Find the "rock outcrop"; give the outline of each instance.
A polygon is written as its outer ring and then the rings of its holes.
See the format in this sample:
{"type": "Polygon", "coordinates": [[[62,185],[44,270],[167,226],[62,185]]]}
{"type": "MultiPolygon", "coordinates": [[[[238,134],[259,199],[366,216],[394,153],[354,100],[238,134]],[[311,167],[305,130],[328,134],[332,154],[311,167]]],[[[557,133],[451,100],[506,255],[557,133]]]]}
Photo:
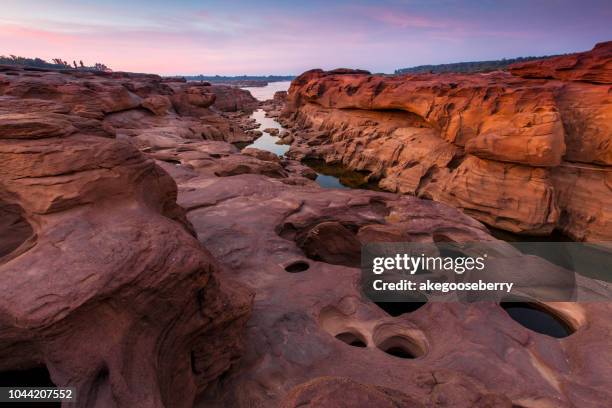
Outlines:
{"type": "Polygon", "coordinates": [[[246,112],[251,112],[256,109],[258,105],[258,101],[251,95],[249,91],[241,89],[235,86],[223,85],[212,85],[210,90],[215,94],[216,98],[213,106],[220,111],[229,112],[235,112],[239,111],[246,112]]]}
{"type": "MultiPolygon", "coordinates": [[[[296,160],[249,147],[241,152],[232,142],[252,139],[253,122],[242,112],[218,112],[211,86],[142,75],[30,71],[11,68],[0,71],[0,290],[0,376],[46,367],[54,384],[76,386],[80,397],[77,406],[124,407],[299,407],[308,406],[597,407],[611,398],[610,304],[546,304],[546,308],[569,323],[574,334],[561,340],[534,332],[516,323],[497,303],[420,303],[394,307],[368,300],[360,289],[359,246],[367,242],[496,241],[479,221],[444,203],[383,191],[323,189],[313,181],[317,174],[296,160]]],[[[432,174],[430,194],[435,194],[436,177],[459,170],[464,162],[479,170],[474,184],[501,165],[501,172],[548,197],[557,127],[541,118],[542,145],[552,149],[522,149],[521,158],[527,162],[541,160],[545,165],[511,163],[463,151],[465,147],[445,140],[416,114],[388,111],[336,109],[334,114],[378,132],[401,121],[403,131],[424,142],[400,153],[427,158],[441,173],[432,174]],[[425,141],[434,145],[438,154],[429,156],[425,141]]],[[[306,132],[294,127],[295,151],[307,156],[314,149],[342,157],[327,145],[329,131],[306,132]]],[[[552,191],[582,206],[588,191],[569,187],[586,176],[554,173],[569,188],[552,191]]],[[[381,162],[361,144],[346,146],[357,151],[352,157],[375,169],[381,162]]],[[[457,181],[457,185],[494,203],[496,184],[486,189],[457,181]]],[[[536,209],[552,205],[525,192],[520,197],[536,209]]],[[[367,74],[342,69],[333,75],[355,79],[367,74]]],[[[394,149],[391,137],[377,141],[379,149],[394,149]]],[[[282,94],[268,106],[277,113],[283,102],[282,94]]],[[[473,116],[493,127],[499,124],[474,111],[473,116]]],[[[304,108],[325,112],[330,110],[309,102],[304,108]]],[[[591,234],[593,223],[584,218],[584,234],[591,234]]],[[[586,215],[599,204],[591,199],[591,207],[581,207],[586,215]]],[[[402,188],[415,181],[405,173],[402,188]]],[[[486,143],[475,146],[492,154],[486,143]]]]}
{"type": "Polygon", "coordinates": [[[426,406],[397,390],[361,384],[347,378],[327,377],[321,377],[298,386],[291,390],[281,405],[282,408],[308,407],[313,408],[341,408],[364,407],[368,406],[384,408],[407,407],[420,408],[426,406]]]}
{"type": "Polygon", "coordinates": [[[612,61],[610,58],[610,42],[606,42],[596,44],[592,51],[572,54],[541,60],[537,60],[514,64],[508,68],[513,75],[529,78],[556,79],[568,81],[582,81],[608,85],[612,84],[612,61]]]}
{"type": "Polygon", "coordinates": [[[355,267],[359,255],[355,248],[361,242],[385,242],[483,241],[492,240],[483,226],[449,206],[412,197],[364,190],[325,190],[313,185],[287,185],[283,180],[252,173],[212,179],[202,174],[203,169],[191,169],[164,164],[179,182],[179,204],[185,208],[201,242],[233,272],[233,277],[253,288],[257,294],[247,334],[249,340],[239,367],[214,387],[208,389],[197,402],[197,407],[307,406],[340,406],[369,400],[383,406],[407,400],[425,406],[482,407],[596,406],[609,397],[607,386],[597,380],[611,371],[607,363],[593,361],[594,355],[609,355],[605,333],[611,328],[609,303],[547,305],[557,314],[573,322],[575,333],[561,341],[523,329],[495,303],[429,303],[415,310],[410,308],[399,316],[364,298],[359,289],[360,270],[355,267]],[[400,358],[391,354],[392,344],[409,349],[417,358],[400,358]],[[343,396],[339,389],[345,387],[349,395],[343,396]],[[314,380],[328,376],[342,378],[314,380]]]}
{"type": "Polygon", "coordinates": [[[545,235],[557,228],[577,240],[595,241],[612,239],[612,103],[610,96],[612,61],[612,42],[597,45],[593,51],[512,66],[509,71],[480,74],[429,74],[388,77],[347,70],[325,72],[320,70],[308,71],[293,81],[284,113],[285,124],[293,129],[295,141],[289,154],[297,158],[314,157],[340,163],[352,169],[368,171],[383,189],[428,198],[461,208],[468,214],[494,227],[517,233],[545,235]]]}
{"type": "MultiPolygon", "coordinates": [[[[132,111],[144,116],[143,102],[150,101],[148,109],[167,116],[166,89],[158,78],[121,76],[114,78],[13,70],[0,72],[0,291],[0,375],[10,382],[12,373],[25,370],[47,370],[55,385],[76,387],[78,407],[148,406],[192,407],[195,396],[234,365],[241,354],[243,329],[249,314],[252,294],[244,286],[219,277],[220,264],[195,240],[192,226],[186,219],[184,210],[176,204],[177,188],[173,179],[130,142],[116,138],[107,118],[132,111]]],[[[204,109],[198,92],[196,97],[186,99],[204,109]]]]}

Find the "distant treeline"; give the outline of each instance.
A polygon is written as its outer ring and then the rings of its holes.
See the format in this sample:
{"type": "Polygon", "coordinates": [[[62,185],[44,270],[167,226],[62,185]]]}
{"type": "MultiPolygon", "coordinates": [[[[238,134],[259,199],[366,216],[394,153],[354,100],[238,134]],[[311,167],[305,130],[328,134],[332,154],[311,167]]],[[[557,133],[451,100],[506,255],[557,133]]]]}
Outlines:
{"type": "Polygon", "coordinates": [[[75,61],[71,64],[59,58],[56,58],[49,62],[39,58],[30,58],[12,55],[8,56],[0,55],[0,64],[9,65],[13,65],[29,67],[51,69],[78,69],[109,72],[112,70],[104,64],[100,63],[95,63],[94,65],[90,66],[85,65],[82,60],[78,63],[75,61]]]}
{"type": "Polygon", "coordinates": [[[516,63],[540,59],[544,59],[558,56],[560,55],[550,55],[546,56],[541,56],[537,57],[533,56],[497,60],[464,62],[446,64],[430,65],[423,65],[407,68],[403,68],[395,70],[395,74],[417,73],[444,73],[449,72],[466,73],[483,72],[499,70],[504,70],[510,65],[516,63]]]}
{"type": "Polygon", "coordinates": [[[198,75],[196,76],[183,76],[186,80],[205,81],[213,83],[227,83],[234,82],[255,81],[272,82],[285,81],[289,81],[293,80],[296,76],[279,76],[277,75],[259,76],[244,75],[240,76],[222,76],[218,75],[212,76],[198,75]]]}

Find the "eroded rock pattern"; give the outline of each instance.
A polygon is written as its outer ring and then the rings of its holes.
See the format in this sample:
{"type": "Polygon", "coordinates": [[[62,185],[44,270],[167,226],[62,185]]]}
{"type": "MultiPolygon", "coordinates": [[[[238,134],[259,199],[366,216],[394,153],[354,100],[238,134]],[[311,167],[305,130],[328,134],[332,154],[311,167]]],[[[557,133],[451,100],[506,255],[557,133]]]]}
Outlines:
{"type": "MultiPolygon", "coordinates": [[[[242,348],[242,331],[250,310],[252,294],[245,287],[216,277],[220,266],[196,240],[183,209],[176,204],[177,186],[170,176],[129,142],[117,140],[107,120],[118,112],[142,114],[141,103],[152,98],[166,98],[159,78],[139,77],[100,78],[95,76],[76,77],[55,72],[31,73],[16,70],[0,73],[0,204],[0,292],[0,372],[46,366],[55,385],[76,387],[79,407],[192,406],[195,395],[236,363],[242,348]],[[145,98],[134,91],[154,86],[159,94],[145,98]]],[[[154,106],[171,106],[157,101],[154,106]]]]}
{"type": "Polygon", "coordinates": [[[226,407],[307,406],[307,400],[314,406],[354,406],[366,402],[404,407],[395,399],[404,396],[426,406],[472,407],[477,406],[596,406],[610,396],[606,385],[597,381],[612,368],[594,355],[610,357],[605,333],[610,330],[610,304],[558,304],[549,306],[555,313],[572,323],[577,332],[562,341],[532,332],[515,323],[497,304],[478,304],[468,305],[433,303],[395,317],[362,296],[359,289],[360,271],[354,265],[353,241],[479,241],[492,239],[481,226],[454,209],[411,197],[364,191],[326,191],[314,186],[288,187],[279,180],[253,174],[214,180],[193,175],[180,185],[179,201],[186,209],[201,242],[228,265],[234,277],[255,289],[256,295],[253,315],[247,329],[247,346],[240,367],[203,395],[198,406],[226,407]],[[308,383],[314,379],[328,376],[347,378],[367,386],[350,385],[344,398],[334,382],[308,383]],[[402,394],[393,397],[369,386],[381,386],[402,394]],[[393,349],[399,349],[418,357],[414,359],[396,356],[393,349]]]}
{"type": "Polygon", "coordinates": [[[214,107],[225,112],[235,112],[239,111],[246,112],[250,112],[257,108],[259,102],[246,90],[241,89],[234,86],[222,85],[213,85],[211,88],[216,97],[214,107]]]}
{"type": "Polygon", "coordinates": [[[429,74],[386,77],[348,70],[326,72],[315,70],[304,73],[292,83],[284,116],[286,125],[293,128],[293,158],[315,157],[342,164],[352,169],[369,171],[382,189],[425,197],[464,209],[466,213],[492,226],[516,233],[547,235],[556,227],[576,240],[603,241],[612,239],[612,102],[610,95],[612,64],[612,42],[597,45],[592,51],[513,66],[510,71],[481,74],[429,74]],[[585,191],[597,191],[588,197],[585,191]]]}
{"type": "MultiPolygon", "coordinates": [[[[240,151],[232,142],[253,140],[257,126],[241,112],[218,112],[209,86],[147,76],[115,74],[108,76],[9,69],[0,72],[0,263],[3,296],[0,300],[0,371],[46,365],[55,384],[78,386],[82,406],[254,407],[431,406],[468,407],[597,407],[611,398],[610,304],[546,304],[576,331],[561,341],[519,326],[498,304],[418,304],[397,313],[366,299],[359,290],[358,247],[363,242],[494,241],[484,225],[452,206],[411,196],[378,191],[321,189],[312,179],[317,175],[298,161],[251,148],[240,151]]],[[[415,175],[422,159],[453,174],[465,163],[482,168],[480,178],[509,163],[460,152],[464,148],[442,139],[416,115],[393,111],[383,113],[338,109],[335,114],[350,116],[346,132],[357,126],[356,137],[375,120],[390,128],[398,120],[413,129],[439,153],[431,158],[426,147],[400,153],[413,156],[415,175]]],[[[554,197],[558,190],[549,188],[548,166],[512,165],[518,169],[510,175],[539,193],[521,192],[521,200],[538,209],[555,204],[532,196],[554,197]]],[[[305,132],[294,151],[324,148],[329,131],[305,132]]],[[[470,194],[495,202],[493,191],[469,186],[470,194]]],[[[359,146],[361,159],[373,168],[382,163],[359,146]]],[[[398,149],[393,138],[372,140],[381,149],[398,149]]],[[[285,96],[281,94],[267,105],[278,114],[285,96]]],[[[569,187],[564,194],[580,205],[586,189],[576,196],[569,187]]],[[[525,149],[524,160],[541,160],[536,150],[525,149]]],[[[542,161],[556,160],[554,150],[543,150],[542,161]]],[[[402,180],[419,186],[418,177],[405,175],[402,180]]],[[[584,234],[590,234],[594,226],[585,217],[584,234]]],[[[558,127],[542,122],[541,130],[554,132],[558,127]]],[[[557,139],[544,135],[541,145],[557,139]]],[[[344,69],[332,75],[355,75],[344,69]]],[[[541,219],[527,220],[537,229],[541,219]]]]}

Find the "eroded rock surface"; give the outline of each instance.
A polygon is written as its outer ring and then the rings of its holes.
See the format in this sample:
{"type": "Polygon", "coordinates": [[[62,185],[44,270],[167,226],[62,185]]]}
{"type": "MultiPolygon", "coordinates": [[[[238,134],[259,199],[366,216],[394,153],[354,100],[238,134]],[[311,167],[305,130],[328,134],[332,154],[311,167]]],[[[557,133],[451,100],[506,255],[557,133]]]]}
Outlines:
{"type": "Polygon", "coordinates": [[[324,72],[320,70],[308,71],[293,81],[284,113],[285,125],[291,128],[294,140],[289,155],[296,158],[315,157],[353,169],[367,171],[382,189],[425,197],[461,208],[474,217],[495,227],[518,233],[546,235],[556,228],[578,240],[603,241],[612,239],[612,108],[610,93],[612,65],[612,42],[597,44],[593,51],[512,66],[510,71],[481,74],[429,74],[386,77],[348,70],[324,72]],[[574,188],[595,191],[589,198],[579,191],[575,195],[569,194],[574,188]]]}
{"type": "MultiPolygon", "coordinates": [[[[218,112],[210,86],[148,76],[29,72],[14,69],[0,72],[0,125],[20,136],[0,131],[0,257],[1,288],[6,295],[0,299],[0,371],[46,365],[56,384],[78,386],[83,406],[301,407],[306,406],[598,407],[610,398],[611,305],[603,303],[546,305],[573,325],[575,333],[560,341],[519,326],[498,304],[427,303],[404,313],[392,313],[360,294],[357,246],[365,242],[494,241],[482,223],[446,204],[388,192],[322,189],[313,180],[313,171],[294,159],[276,157],[257,149],[240,150],[230,142],[253,139],[256,126],[243,112],[218,112]],[[5,239],[4,231],[15,231],[14,239],[5,239]]],[[[400,119],[409,133],[415,128],[422,146],[435,142],[436,155],[428,155],[428,148],[401,149],[414,160],[430,160],[430,165],[453,174],[465,163],[483,169],[468,182],[456,184],[494,206],[496,184],[516,179],[554,201],[556,193],[581,205],[584,194],[549,189],[550,167],[510,163],[461,152],[465,148],[442,138],[417,116],[399,111],[380,112],[338,109],[335,114],[354,120],[377,131],[400,119]],[[495,170],[509,178],[484,189],[480,180],[495,170]]],[[[332,156],[340,153],[325,147],[329,131],[303,132],[295,127],[287,137],[296,137],[295,151],[308,155],[314,147],[332,156]]],[[[520,199],[537,209],[556,204],[523,192],[520,199]]],[[[431,174],[432,188],[419,187],[418,176],[406,174],[402,180],[434,195],[437,175],[431,174]]],[[[369,167],[382,166],[361,144],[353,146],[369,167]]],[[[282,94],[267,104],[276,116],[285,100],[282,94]]],[[[584,207],[583,232],[591,235],[590,208],[584,207]]],[[[540,160],[536,150],[523,149],[523,158],[540,160]]],[[[543,149],[542,161],[556,160],[555,151],[543,149]]],[[[341,69],[332,75],[361,76],[365,73],[341,69]]],[[[400,149],[390,137],[379,149],[400,149]]],[[[557,131],[547,122],[541,122],[544,133],[557,131]]],[[[539,229],[540,218],[525,220],[539,229]]],[[[556,140],[551,133],[541,141],[556,140]]]]}
{"type": "Polygon", "coordinates": [[[550,305],[560,316],[577,315],[576,333],[561,341],[529,331],[516,323],[496,304],[454,304],[432,303],[395,317],[362,296],[359,289],[360,271],[354,267],[356,261],[353,241],[484,241],[493,239],[481,225],[451,208],[412,197],[360,190],[323,190],[316,186],[288,186],[280,180],[251,174],[213,180],[195,175],[180,184],[179,203],[186,209],[201,242],[232,271],[232,276],[254,288],[257,295],[247,334],[248,344],[240,367],[202,395],[198,407],[300,406],[351,403],[368,401],[395,406],[405,397],[425,406],[473,407],[478,406],[596,406],[610,396],[606,386],[596,379],[610,371],[610,365],[595,363],[591,349],[608,355],[607,346],[599,342],[610,328],[610,304],[550,305]],[[343,398],[338,388],[345,380],[307,383],[326,376],[349,378],[351,392],[343,398]],[[418,356],[414,359],[398,357],[392,353],[394,347],[418,356]],[[376,387],[394,390],[399,395],[389,396],[376,387]]]}
{"type": "Polygon", "coordinates": [[[590,82],[610,85],[612,82],[612,61],[610,58],[610,42],[606,42],[596,44],[592,51],[572,54],[541,60],[537,60],[514,64],[509,69],[512,74],[523,77],[530,78],[542,78],[547,79],[551,78],[565,80],[590,82]]]}
{"type": "Polygon", "coordinates": [[[357,383],[347,378],[327,377],[322,377],[298,386],[291,390],[280,407],[287,408],[307,407],[328,408],[339,408],[362,407],[370,406],[383,408],[406,407],[420,408],[425,405],[396,390],[357,383]]]}
{"type": "Polygon", "coordinates": [[[225,112],[234,112],[238,111],[247,112],[251,112],[256,109],[258,105],[258,101],[246,90],[241,89],[235,86],[221,85],[212,85],[211,88],[216,97],[214,107],[225,112]]]}
{"type": "MultiPolygon", "coordinates": [[[[170,104],[160,98],[173,92],[163,86],[159,78],[144,76],[107,77],[13,70],[10,77],[0,71],[0,276],[0,373],[45,367],[55,385],[76,387],[79,407],[192,407],[195,396],[235,364],[241,353],[243,328],[250,311],[252,293],[242,285],[219,278],[220,264],[194,239],[192,226],[186,219],[184,210],[176,204],[177,187],[173,179],[129,141],[116,139],[108,120],[110,116],[134,113],[148,117],[140,105],[148,99],[150,115],[169,115],[170,104]]],[[[203,93],[197,91],[196,107],[204,109],[203,93]]]]}

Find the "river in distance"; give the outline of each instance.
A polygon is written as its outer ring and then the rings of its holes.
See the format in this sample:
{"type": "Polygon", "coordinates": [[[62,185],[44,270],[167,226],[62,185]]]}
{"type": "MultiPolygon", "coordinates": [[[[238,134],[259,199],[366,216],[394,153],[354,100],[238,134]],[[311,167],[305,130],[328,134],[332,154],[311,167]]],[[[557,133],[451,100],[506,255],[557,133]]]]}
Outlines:
{"type": "MultiPolygon", "coordinates": [[[[250,116],[254,119],[261,125],[259,129],[263,132],[262,136],[246,147],[251,147],[272,152],[282,157],[290,147],[287,145],[277,144],[279,138],[263,130],[270,128],[278,129],[280,134],[285,130],[277,121],[272,118],[266,117],[265,113],[262,109],[258,109],[250,116]]],[[[350,187],[338,173],[342,171],[334,166],[328,166],[321,160],[314,165],[315,161],[311,163],[304,163],[317,171],[317,177],[316,181],[322,188],[337,188],[344,189],[350,187]]],[[[291,81],[280,81],[278,82],[272,82],[263,87],[247,87],[241,88],[249,91],[257,100],[264,101],[273,98],[275,92],[288,90],[291,81]]]]}

